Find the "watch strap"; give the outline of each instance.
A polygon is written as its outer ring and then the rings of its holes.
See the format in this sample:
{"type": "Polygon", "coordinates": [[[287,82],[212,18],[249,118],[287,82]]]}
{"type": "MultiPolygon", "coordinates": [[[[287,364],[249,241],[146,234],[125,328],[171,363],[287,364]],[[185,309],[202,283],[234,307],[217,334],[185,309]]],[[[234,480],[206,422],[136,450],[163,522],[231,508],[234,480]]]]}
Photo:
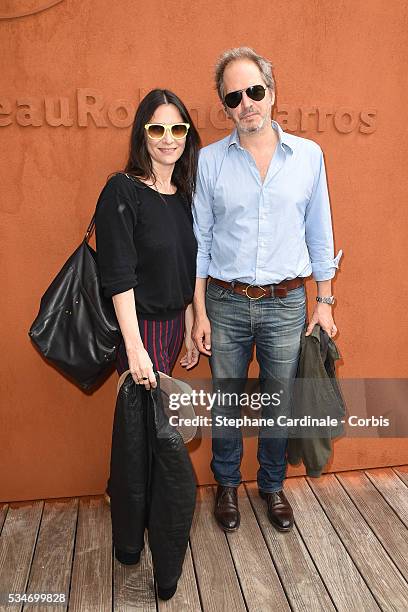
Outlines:
{"type": "Polygon", "coordinates": [[[333,296],[329,296],[325,297],[318,296],[317,295],[316,300],[318,303],[324,303],[328,304],[333,305],[335,301],[335,297],[333,296]]]}

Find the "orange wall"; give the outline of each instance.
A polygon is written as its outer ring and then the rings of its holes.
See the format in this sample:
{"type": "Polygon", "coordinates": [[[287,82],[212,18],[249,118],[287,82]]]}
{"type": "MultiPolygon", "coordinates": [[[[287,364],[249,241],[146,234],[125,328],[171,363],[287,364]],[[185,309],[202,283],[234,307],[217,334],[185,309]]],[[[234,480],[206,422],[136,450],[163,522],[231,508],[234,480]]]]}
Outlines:
{"type": "MultiPolygon", "coordinates": [[[[11,500],[97,493],[103,490],[108,469],[116,374],[92,396],[88,397],[43,362],[30,343],[27,331],[38,310],[40,296],[83,235],[107,175],[124,165],[130,131],[127,118],[143,92],[158,86],[175,90],[193,110],[205,145],[226,135],[230,125],[221,117],[211,75],[217,54],[230,46],[249,45],[272,60],[278,85],[275,117],[297,134],[316,140],[324,149],[332,204],[336,247],[345,251],[333,289],[339,300],[334,313],[339,331],[338,344],[345,359],[339,369],[342,377],[407,377],[406,256],[408,179],[406,169],[408,134],[406,127],[407,4],[401,0],[356,0],[311,2],[307,0],[244,1],[126,0],[114,3],[107,0],[63,0],[36,14],[12,18],[14,2],[2,2],[0,10],[0,149],[2,174],[0,204],[2,259],[2,344],[0,442],[0,500],[11,500]],[[52,126],[53,98],[63,97],[70,110],[64,126],[52,126]],[[100,108],[95,120],[85,113],[91,92],[100,108]],[[29,118],[24,111],[27,102],[32,106],[29,118]]],[[[335,447],[344,450],[339,469],[354,457],[355,465],[408,463],[408,450],[405,441],[340,440],[335,447]]],[[[201,482],[210,481],[208,442],[195,444],[191,454],[201,482]]],[[[244,475],[253,479],[256,465],[253,446],[246,452],[244,475]]],[[[20,2],[21,12],[32,12],[50,3],[43,0],[20,2]]],[[[191,377],[210,374],[205,357],[191,377]]],[[[309,280],[308,291],[313,296],[313,283],[309,280]]],[[[181,367],[174,374],[183,375],[181,367]]]]}

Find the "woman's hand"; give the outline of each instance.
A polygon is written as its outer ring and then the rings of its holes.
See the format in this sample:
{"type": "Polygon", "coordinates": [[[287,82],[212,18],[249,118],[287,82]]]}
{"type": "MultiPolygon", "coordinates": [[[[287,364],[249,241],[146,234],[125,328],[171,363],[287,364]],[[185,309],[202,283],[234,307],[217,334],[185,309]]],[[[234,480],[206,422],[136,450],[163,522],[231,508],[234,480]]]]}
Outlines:
{"type": "Polygon", "coordinates": [[[200,354],[192,339],[191,334],[191,330],[190,333],[186,333],[185,337],[186,353],[180,361],[181,366],[184,367],[188,370],[194,367],[198,363],[200,354]]]}
{"type": "Polygon", "coordinates": [[[153,371],[153,365],[148,353],[142,344],[140,346],[128,348],[126,349],[129,365],[129,369],[136,384],[144,385],[147,390],[157,387],[156,377],[153,371]]]}

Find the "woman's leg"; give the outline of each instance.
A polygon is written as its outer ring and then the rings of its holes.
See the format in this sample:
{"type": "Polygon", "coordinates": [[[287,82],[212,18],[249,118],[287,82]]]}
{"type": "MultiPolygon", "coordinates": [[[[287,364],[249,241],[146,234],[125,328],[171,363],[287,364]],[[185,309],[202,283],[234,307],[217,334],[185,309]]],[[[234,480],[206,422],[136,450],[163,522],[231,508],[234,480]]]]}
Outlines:
{"type": "MultiPolygon", "coordinates": [[[[164,373],[170,375],[180,350],[184,337],[184,310],[175,319],[162,321],[153,320],[149,320],[138,318],[140,334],[144,346],[152,360],[154,369],[164,373]]],[[[123,338],[118,349],[116,368],[119,376],[129,368],[126,351],[123,338]]],[[[132,564],[139,562],[140,554],[130,553],[115,548],[116,557],[121,563],[132,564]]],[[[160,584],[159,591],[159,597],[162,599],[169,599],[174,593],[177,587],[177,580],[175,584],[167,588],[160,584]]],[[[195,482],[193,474],[188,480],[187,484],[191,484],[195,499],[195,482]]],[[[106,496],[109,502],[109,479],[106,492],[106,496]]],[[[191,464],[186,467],[192,472],[191,464]]],[[[192,509],[194,508],[194,500],[191,505],[192,509]]]]}
{"type": "Polygon", "coordinates": [[[171,329],[166,329],[167,333],[166,335],[168,342],[168,371],[163,371],[170,376],[175,364],[184,340],[185,322],[185,311],[181,311],[177,317],[172,322],[171,329]]]}
{"type": "MultiPolygon", "coordinates": [[[[153,363],[154,369],[170,376],[182,344],[184,337],[184,311],[181,311],[175,319],[161,321],[138,318],[140,334],[143,344],[147,351],[153,363]]],[[[116,364],[116,369],[119,376],[129,368],[127,356],[123,337],[118,349],[116,364]]],[[[108,481],[105,496],[109,503],[109,478],[108,481]]]]}

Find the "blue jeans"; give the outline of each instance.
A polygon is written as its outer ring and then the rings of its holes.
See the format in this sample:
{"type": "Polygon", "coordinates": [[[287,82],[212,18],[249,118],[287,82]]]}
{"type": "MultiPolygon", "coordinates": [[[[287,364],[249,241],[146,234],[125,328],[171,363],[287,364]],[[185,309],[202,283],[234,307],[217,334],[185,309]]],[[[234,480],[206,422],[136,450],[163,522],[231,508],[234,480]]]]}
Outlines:
{"type": "MultiPolygon", "coordinates": [[[[290,414],[290,395],[297,368],[300,349],[300,337],[306,321],[306,299],[304,286],[289,291],[286,298],[275,297],[252,300],[210,282],[206,294],[206,307],[211,326],[211,347],[212,355],[210,359],[214,390],[241,393],[246,383],[249,364],[254,346],[260,370],[259,377],[262,391],[273,389],[283,391],[281,404],[273,409],[269,407],[263,409],[262,417],[290,414]]],[[[225,486],[238,486],[241,481],[240,467],[243,449],[242,432],[240,428],[228,427],[221,429],[215,426],[217,416],[226,416],[233,419],[238,418],[241,412],[240,405],[215,404],[212,410],[213,429],[212,444],[213,456],[211,466],[216,482],[225,486]]],[[[258,456],[259,467],[257,479],[259,489],[265,492],[282,490],[287,464],[286,458],[287,436],[282,430],[273,432],[264,427],[260,429],[258,440],[258,456]]]]}

